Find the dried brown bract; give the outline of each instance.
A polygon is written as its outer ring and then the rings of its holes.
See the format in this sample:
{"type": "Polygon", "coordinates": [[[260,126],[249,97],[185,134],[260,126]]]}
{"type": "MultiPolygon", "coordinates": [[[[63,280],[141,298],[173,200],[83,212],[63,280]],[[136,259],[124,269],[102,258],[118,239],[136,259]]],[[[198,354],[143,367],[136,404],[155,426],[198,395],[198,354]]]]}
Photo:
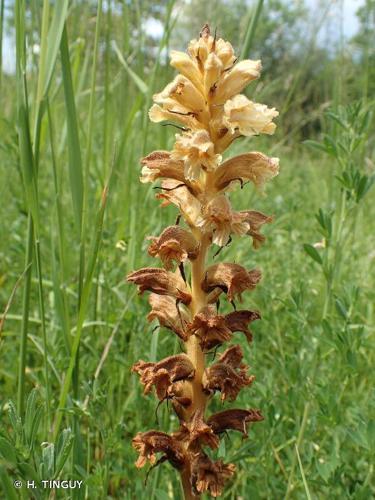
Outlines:
{"type": "Polygon", "coordinates": [[[276,126],[272,120],[279,114],[275,109],[253,101],[241,93],[248,84],[260,77],[261,62],[249,60],[237,61],[231,43],[211,34],[209,26],[205,24],[198,38],[190,41],[187,52],[171,51],[171,65],[180,73],[162,91],[154,95],[154,103],[149,112],[150,119],[155,122],[167,121],[180,128],[171,151],[153,151],[142,160],[141,183],[159,181],[156,198],[161,200],[161,207],[173,204],[179,213],[175,225],[165,228],[159,236],[152,236],[148,251],[151,256],[160,259],[161,268],[143,268],[130,274],[127,279],[139,287],[139,293],[150,292],[149,301],[151,310],[147,317],[149,321],[158,320],[160,326],[176,334],[183,343],[184,352],[157,362],[138,361],[132,369],[139,374],[146,395],[154,389],[159,401],[169,401],[178,418],[179,428],[170,435],[154,430],[138,434],[133,440],[133,447],[140,453],[136,465],[141,468],[148,460],[153,466],[167,460],[180,472],[185,499],[199,499],[203,493],[218,497],[235,472],[235,466],[209,457],[215,454],[223,433],[234,429],[247,438],[249,424],[264,419],[258,409],[230,409],[208,416],[208,403],[218,390],[222,400],[234,401],[241,389],[251,385],[254,379],[243,362],[243,352],[239,344],[229,347],[216,357],[216,351],[232,339],[237,332],[243,333],[248,343],[252,341],[251,323],[261,318],[259,312],[243,309],[224,314],[218,311],[221,295],[235,307],[235,301],[242,300],[244,292],[254,290],[262,277],[258,269],[249,270],[237,263],[207,263],[210,247],[216,244],[215,256],[236,237],[250,236],[255,250],[266,240],[261,230],[274,219],[256,210],[234,210],[230,201],[231,191],[250,183],[259,191],[279,173],[279,160],[254,151],[223,160],[223,154],[234,140],[242,136],[252,137],[261,134],[273,135],[276,126]]]}

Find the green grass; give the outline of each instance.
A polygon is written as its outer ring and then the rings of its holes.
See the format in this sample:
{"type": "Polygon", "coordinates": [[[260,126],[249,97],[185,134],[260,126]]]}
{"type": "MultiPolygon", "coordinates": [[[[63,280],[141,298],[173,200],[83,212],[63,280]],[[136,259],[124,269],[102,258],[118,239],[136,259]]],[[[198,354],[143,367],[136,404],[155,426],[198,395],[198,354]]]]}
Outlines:
{"type": "MultiPolygon", "coordinates": [[[[229,155],[253,149],[281,158],[281,171],[262,197],[248,185],[233,195],[233,204],[238,209],[253,208],[275,216],[274,224],[266,226],[267,244],[253,252],[250,242],[237,239],[220,254],[222,259],[262,268],[264,278],[254,293],[244,297],[246,305],[261,310],[262,320],[254,324],[254,342],[250,347],[240,340],[256,380],[252,388],[239,396],[236,406],[261,408],[266,420],[252,427],[248,441],[230,434],[218,452],[237,465],[238,472],[223,498],[267,499],[342,498],[366,500],[375,495],[373,468],[375,434],[373,393],[370,388],[374,363],[374,257],[375,212],[371,190],[358,204],[344,201],[337,178],[349,164],[363,175],[374,175],[374,122],[370,122],[358,149],[352,154],[327,155],[315,144],[314,150],[303,143],[305,139],[321,141],[323,131],[338,144],[347,134],[323,112],[329,106],[345,105],[361,97],[373,106],[371,36],[354,58],[349,46],[328,53],[316,44],[316,30],[325,20],[321,11],[310,34],[298,31],[296,23],[305,14],[276,8],[273,2],[254,2],[245,13],[241,1],[233,2],[230,12],[222,2],[192,4],[193,13],[180,2],[72,2],[17,2],[6,6],[3,32],[17,39],[16,75],[1,75],[0,220],[0,313],[6,313],[0,332],[0,498],[32,498],[29,489],[14,490],[13,479],[84,479],[82,492],[58,491],[57,498],[151,498],[157,500],[180,498],[178,478],[169,464],[152,470],[145,487],[146,471],[135,470],[131,437],[153,426],[168,431],[176,428],[176,419],[166,406],[160,408],[155,420],[156,399],[144,396],[137,377],[131,374],[131,366],[139,359],[156,360],[180,350],[177,339],[164,329],[152,333],[154,325],[146,322],[147,300],[124,282],[128,271],[156,263],[147,255],[147,235],[156,235],[177,216],[173,207],[159,208],[152,187],[139,183],[140,157],[155,149],[169,149],[176,130],[147,122],[153,93],[161,90],[174,72],[165,65],[168,48],[182,49],[208,18],[221,35],[235,42],[237,52],[262,57],[265,68],[263,78],[252,90],[255,99],[283,110],[275,137],[235,143],[229,155]],[[320,208],[333,219],[332,246],[317,251],[324,265],[304,250],[325,237],[315,217],[320,208]],[[276,37],[279,63],[273,64],[268,39],[289,21],[291,38],[276,37]],[[159,18],[165,29],[162,38],[153,40],[142,27],[149,17],[159,18]],[[271,7],[279,14],[273,18],[268,15],[271,7]],[[30,49],[40,43],[40,54],[30,49]]],[[[48,498],[49,491],[32,491],[36,498],[48,498]]],[[[218,400],[210,405],[212,411],[220,407],[218,400]]]]}

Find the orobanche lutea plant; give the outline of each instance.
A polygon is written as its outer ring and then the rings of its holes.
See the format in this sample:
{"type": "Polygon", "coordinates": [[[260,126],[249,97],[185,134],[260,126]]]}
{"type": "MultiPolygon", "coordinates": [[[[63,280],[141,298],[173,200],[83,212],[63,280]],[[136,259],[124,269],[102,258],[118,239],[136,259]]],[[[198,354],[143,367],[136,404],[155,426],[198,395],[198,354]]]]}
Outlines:
{"type": "Polygon", "coordinates": [[[258,269],[248,270],[236,263],[217,263],[207,266],[206,261],[210,247],[216,244],[215,258],[219,249],[231,243],[232,235],[250,235],[256,249],[265,239],[259,232],[262,225],[271,221],[271,217],[253,210],[233,211],[227,194],[235,187],[249,181],[259,187],[278,173],[278,159],[270,158],[259,152],[251,152],[222,161],[222,154],[237,137],[274,133],[275,125],[271,120],[278,115],[276,110],[250,100],[240,92],[252,81],[260,77],[261,61],[244,60],[238,63],[231,44],[210,34],[209,27],[205,24],[198,40],[191,40],[187,53],[171,51],[171,65],[181,73],[160,93],[155,95],[149,114],[151,121],[158,122],[168,120],[178,124],[182,132],[178,134],[172,151],[155,151],[144,158],[141,181],[145,183],[162,178],[161,191],[156,197],[163,200],[162,206],[173,204],[177,206],[183,223],[167,227],[159,237],[152,237],[149,252],[151,256],[159,258],[163,267],[143,268],[130,274],[127,280],[139,286],[140,294],[148,290],[151,309],[147,320],[157,319],[161,326],[168,328],[183,341],[185,352],[154,362],[138,361],[132,369],[139,374],[146,395],[154,389],[159,402],[170,400],[181,426],[171,435],[154,429],[138,433],[133,440],[133,446],[139,453],[136,467],[143,467],[148,460],[154,466],[167,460],[180,472],[185,499],[199,498],[205,491],[215,497],[221,494],[224,484],[235,473],[235,465],[213,460],[208,449],[218,449],[220,437],[228,430],[237,430],[247,437],[247,423],[263,420],[258,409],[229,409],[207,416],[207,406],[216,391],[220,392],[221,401],[234,401],[242,388],[252,384],[254,377],[248,374],[248,367],[242,362],[243,354],[240,345],[232,345],[222,352],[216,361],[212,361],[212,351],[232,339],[234,333],[243,332],[249,341],[253,340],[248,324],[260,318],[259,312],[236,309],[235,302],[245,291],[254,289],[262,276],[258,269]],[[235,309],[230,314],[218,314],[219,298],[223,293],[235,309]]]}

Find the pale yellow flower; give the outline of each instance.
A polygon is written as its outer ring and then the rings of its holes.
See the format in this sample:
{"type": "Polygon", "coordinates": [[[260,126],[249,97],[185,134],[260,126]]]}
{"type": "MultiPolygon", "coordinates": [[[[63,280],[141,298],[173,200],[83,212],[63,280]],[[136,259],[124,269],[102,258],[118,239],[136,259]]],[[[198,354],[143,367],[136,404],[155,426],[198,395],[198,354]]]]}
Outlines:
{"type": "Polygon", "coordinates": [[[196,88],[189,79],[179,74],[175,79],[164,88],[163,91],[153,96],[154,102],[162,105],[171,103],[171,99],[173,99],[185,108],[195,112],[202,112],[205,107],[205,100],[203,96],[196,88]]]}
{"type": "Polygon", "coordinates": [[[248,136],[257,135],[261,133],[272,135],[274,133],[276,126],[272,121],[279,113],[275,108],[269,108],[265,105],[251,101],[245,96],[240,94],[227,101],[224,106],[224,116],[223,123],[227,126],[231,133],[235,133],[237,129],[241,135],[248,136]]]}
{"type": "Polygon", "coordinates": [[[209,133],[205,129],[191,133],[189,132],[176,135],[176,143],[170,157],[174,160],[183,160],[185,167],[185,175],[187,179],[199,179],[202,168],[205,170],[211,171],[215,170],[221,161],[221,156],[215,153],[214,145],[211,141],[209,133]]]}
{"type": "Polygon", "coordinates": [[[204,95],[204,91],[202,83],[202,77],[197,63],[191,59],[189,55],[183,52],[177,51],[171,51],[170,56],[170,65],[176,69],[184,76],[190,80],[200,92],[204,95]]]}
{"type": "Polygon", "coordinates": [[[214,102],[224,104],[226,100],[241,92],[250,82],[258,78],[259,78],[261,70],[261,60],[252,61],[254,60],[245,60],[238,63],[229,71],[223,74],[222,78],[218,81],[216,90],[214,96],[214,102]]]}

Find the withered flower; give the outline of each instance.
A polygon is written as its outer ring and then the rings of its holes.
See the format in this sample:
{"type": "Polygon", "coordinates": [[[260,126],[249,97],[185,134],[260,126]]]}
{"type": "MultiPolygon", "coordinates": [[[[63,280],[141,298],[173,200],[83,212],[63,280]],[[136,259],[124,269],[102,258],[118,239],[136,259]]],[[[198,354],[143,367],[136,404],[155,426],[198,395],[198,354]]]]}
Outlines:
{"type": "Polygon", "coordinates": [[[229,159],[221,164],[216,171],[214,181],[215,187],[219,190],[223,190],[229,187],[236,181],[242,183],[246,181],[252,181],[256,187],[262,187],[264,183],[270,180],[277,175],[279,170],[278,164],[278,158],[270,158],[261,153],[255,152],[244,154],[229,159]]]}
{"type": "Polygon", "coordinates": [[[142,183],[152,182],[159,178],[168,178],[176,180],[180,182],[185,182],[184,173],[184,167],[182,162],[171,159],[171,153],[164,151],[155,151],[144,158],[143,158],[141,162],[143,166],[142,171],[142,175],[140,179],[142,183]]]}
{"type": "Polygon", "coordinates": [[[242,351],[239,345],[236,345],[229,348],[220,356],[219,360],[210,367],[206,369],[203,378],[203,387],[206,392],[221,391],[221,401],[228,399],[231,401],[235,400],[239,392],[242,388],[251,384],[255,377],[247,375],[248,367],[241,362],[243,356],[242,351]]]}
{"type": "Polygon", "coordinates": [[[241,300],[241,294],[246,290],[253,290],[261,278],[261,274],[259,270],[255,269],[248,271],[243,267],[237,264],[231,263],[219,263],[211,266],[207,269],[201,287],[207,294],[216,288],[218,288],[226,293],[230,301],[234,300],[237,295],[241,300]]]}
{"type": "Polygon", "coordinates": [[[151,293],[149,297],[149,302],[152,308],[147,317],[148,321],[158,319],[160,325],[165,327],[171,330],[179,336],[183,340],[187,340],[187,336],[185,332],[186,325],[190,319],[188,313],[177,304],[175,299],[169,296],[165,296],[151,293]]]}
{"type": "Polygon", "coordinates": [[[195,369],[188,356],[184,354],[177,355],[168,357],[157,363],[151,362],[139,361],[133,366],[132,371],[134,371],[140,375],[141,382],[144,386],[144,393],[147,394],[151,391],[154,385],[158,399],[162,401],[167,398],[169,390],[173,383],[184,380],[193,378],[195,369]]]}
{"type": "Polygon", "coordinates": [[[168,460],[175,468],[180,469],[183,467],[185,459],[184,451],[177,440],[165,433],[151,430],[143,433],[139,433],[133,438],[132,443],[133,447],[139,452],[139,456],[136,462],[136,467],[141,468],[146,464],[147,460],[153,465],[156,461],[156,453],[163,453],[163,457],[168,460]]]}
{"type": "Polygon", "coordinates": [[[159,181],[157,199],[161,200],[161,207],[173,204],[179,213],[175,225],[167,227],[159,236],[150,238],[149,255],[160,259],[162,268],[145,268],[131,273],[127,279],[138,286],[140,294],[148,290],[151,309],[147,320],[157,319],[160,325],[175,333],[183,343],[184,354],[178,354],[157,362],[138,361],[132,369],[140,375],[145,395],[154,389],[160,401],[169,400],[178,418],[179,428],[170,435],[156,431],[140,433],[133,439],[133,446],[140,453],[136,465],[141,468],[148,459],[153,466],[167,460],[179,471],[186,500],[199,499],[204,492],[214,497],[221,495],[225,484],[234,474],[236,466],[208,457],[208,447],[214,454],[223,433],[228,430],[237,430],[247,437],[247,424],[263,420],[259,410],[230,409],[208,416],[206,407],[216,391],[221,391],[221,400],[235,400],[240,390],[254,381],[243,361],[243,353],[239,344],[228,348],[213,362],[205,354],[230,341],[236,332],[244,333],[249,343],[253,337],[248,325],[261,318],[258,312],[244,309],[225,314],[218,314],[219,298],[223,292],[232,304],[247,290],[254,290],[262,275],[258,269],[248,270],[236,263],[206,264],[211,245],[225,246],[231,243],[233,235],[251,237],[256,249],[266,240],[260,230],[273,218],[255,210],[233,210],[229,198],[232,190],[251,182],[257,191],[279,173],[279,160],[255,151],[243,154],[222,161],[222,155],[233,141],[241,136],[251,137],[260,134],[273,134],[275,129],[274,119],[278,114],[276,110],[252,101],[241,93],[246,86],[260,76],[261,62],[252,60],[238,61],[229,42],[211,34],[209,27],[205,24],[198,38],[191,41],[186,52],[171,51],[171,65],[180,72],[163,90],[153,96],[154,104],[148,113],[153,122],[168,121],[180,128],[171,151],[154,151],[142,160],[141,183],[159,181]],[[157,462],[156,453],[162,454],[157,462]]]}
{"type": "Polygon", "coordinates": [[[207,446],[214,450],[219,447],[219,438],[215,433],[214,429],[203,420],[202,410],[197,410],[192,415],[189,422],[182,422],[179,430],[173,436],[180,442],[186,443],[187,449],[191,452],[199,452],[202,446],[207,446]]]}
{"type": "Polygon", "coordinates": [[[166,270],[171,270],[173,266],[172,262],[174,261],[178,263],[184,262],[188,259],[194,260],[197,256],[199,251],[199,244],[194,237],[192,233],[178,226],[168,226],[158,238],[154,237],[150,237],[152,242],[148,250],[149,254],[154,257],[160,257],[166,270]]]}
{"type": "Polygon", "coordinates": [[[212,415],[208,418],[207,423],[217,435],[229,430],[237,430],[247,437],[247,425],[251,422],[263,421],[263,417],[260,411],[256,409],[245,410],[241,409],[229,409],[212,415]]]}
{"type": "Polygon", "coordinates": [[[245,214],[232,211],[230,203],[226,196],[222,194],[217,196],[210,201],[203,210],[203,220],[199,225],[203,230],[205,232],[209,232],[213,234],[213,243],[223,247],[228,243],[231,234],[242,235],[247,233],[250,229],[250,225],[245,214]]]}
{"type": "Polygon", "coordinates": [[[128,275],[127,280],[139,286],[139,293],[142,294],[146,291],[150,291],[157,294],[164,295],[168,295],[174,297],[185,304],[191,303],[191,296],[182,278],[178,275],[159,268],[143,268],[128,275]]]}
{"type": "Polygon", "coordinates": [[[194,489],[199,493],[207,492],[214,497],[221,495],[223,489],[226,481],[233,476],[236,468],[234,464],[225,464],[220,460],[214,462],[206,454],[200,453],[194,460],[192,466],[192,481],[194,489]]]}

